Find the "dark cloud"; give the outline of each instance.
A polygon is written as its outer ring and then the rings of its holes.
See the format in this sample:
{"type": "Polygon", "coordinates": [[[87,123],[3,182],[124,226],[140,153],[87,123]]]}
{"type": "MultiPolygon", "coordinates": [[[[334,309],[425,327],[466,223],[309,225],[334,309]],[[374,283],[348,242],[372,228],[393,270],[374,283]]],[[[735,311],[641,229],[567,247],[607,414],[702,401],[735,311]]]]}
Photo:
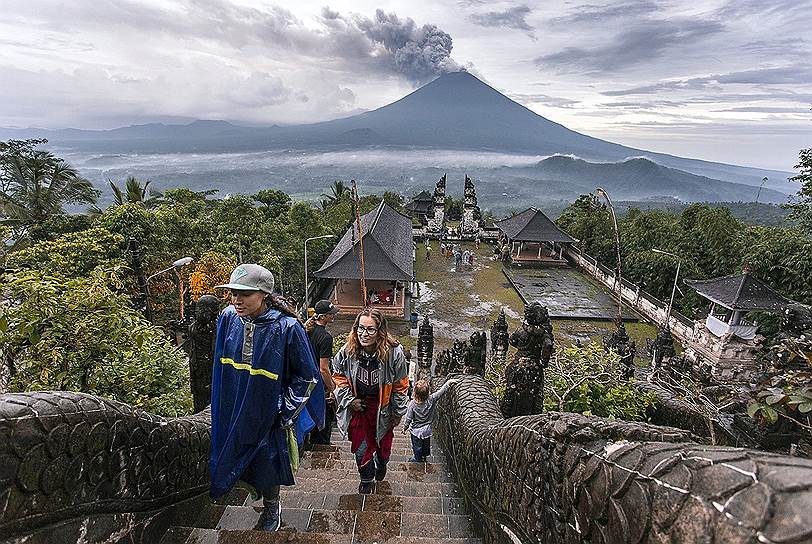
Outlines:
{"type": "Polygon", "coordinates": [[[475,24],[486,27],[499,27],[516,29],[528,31],[532,31],[534,28],[527,23],[526,18],[531,12],[530,8],[525,5],[510,8],[504,11],[494,11],[478,14],[473,14],[469,16],[469,20],[475,24]]]}
{"type": "Polygon", "coordinates": [[[55,0],[43,0],[43,6],[27,14],[52,31],[63,29],[65,20],[70,20],[79,28],[92,31],[114,28],[123,35],[146,34],[156,41],[163,39],[182,39],[196,50],[203,44],[215,44],[227,57],[237,50],[241,55],[247,47],[277,57],[281,50],[308,58],[315,62],[327,62],[333,70],[345,70],[355,74],[370,73],[399,76],[413,83],[423,83],[443,73],[459,70],[459,65],[451,59],[452,37],[434,24],[417,25],[414,20],[377,10],[373,18],[351,14],[343,14],[324,7],[319,20],[324,27],[315,29],[306,25],[289,10],[273,5],[256,8],[232,4],[229,0],[180,0],[173,3],[146,5],[135,0],[114,0],[98,3],[71,2],[66,4],[55,0]]]}
{"type": "Polygon", "coordinates": [[[603,22],[609,19],[640,17],[658,12],[660,8],[657,3],[649,0],[641,0],[616,3],[609,5],[584,4],[577,6],[568,13],[562,16],[550,19],[549,23],[556,26],[573,24],[603,22]]]}
{"type": "Polygon", "coordinates": [[[419,28],[411,18],[400,19],[395,13],[386,13],[379,9],[373,19],[355,17],[356,25],[373,44],[382,46],[389,58],[383,59],[378,56],[376,60],[383,60],[398,73],[415,83],[423,83],[441,74],[459,70],[460,66],[451,57],[453,41],[450,35],[434,25],[426,24],[419,28]]]}
{"type": "Polygon", "coordinates": [[[768,67],[690,78],[668,80],[646,85],[625,89],[606,91],[601,94],[608,96],[620,96],[657,93],[661,91],[676,90],[695,90],[727,84],[776,85],[807,85],[812,84],[812,64],[795,64],[781,67],[768,67]]]}
{"type": "Polygon", "coordinates": [[[721,32],[724,27],[720,22],[688,19],[648,21],[644,24],[638,24],[614,37],[611,43],[589,49],[574,47],[568,47],[558,52],[536,58],[535,63],[541,68],[550,69],[559,73],[584,72],[594,75],[616,71],[641,64],[664,55],[670,49],[690,43],[694,43],[704,38],[721,32]]]}

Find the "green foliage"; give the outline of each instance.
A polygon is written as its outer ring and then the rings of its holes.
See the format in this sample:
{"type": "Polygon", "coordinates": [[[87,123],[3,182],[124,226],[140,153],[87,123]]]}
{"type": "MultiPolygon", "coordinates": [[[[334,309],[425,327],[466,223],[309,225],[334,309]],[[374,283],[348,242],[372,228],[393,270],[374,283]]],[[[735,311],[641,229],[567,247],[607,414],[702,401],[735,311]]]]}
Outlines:
{"type": "Polygon", "coordinates": [[[809,426],[812,413],[812,386],[810,386],[810,372],[789,371],[781,375],[773,377],[764,387],[758,390],[753,401],[748,405],[747,412],[750,417],[764,424],[776,424],[781,416],[811,430],[809,426]]]}
{"type": "Polygon", "coordinates": [[[86,277],[66,280],[32,271],[5,274],[0,287],[9,296],[0,306],[0,342],[5,360],[13,362],[10,391],[45,390],[69,390],[90,393],[121,401],[155,413],[171,416],[190,413],[191,403],[187,368],[183,353],[172,346],[162,331],[149,323],[137,312],[130,308],[126,297],[113,291],[121,287],[121,269],[97,269],[86,277]]]}
{"type": "Polygon", "coordinates": [[[616,257],[615,253],[611,215],[605,205],[599,202],[591,195],[581,195],[578,199],[564,210],[556,221],[556,224],[572,236],[580,241],[579,246],[587,253],[596,258],[605,265],[611,267],[615,266],[616,257]]]}
{"type": "Polygon", "coordinates": [[[58,276],[66,278],[78,278],[87,276],[98,266],[109,268],[124,264],[122,250],[124,241],[122,235],[112,233],[102,228],[95,227],[87,230],[66,234],[52,241],[38,242],[25,249],[12,253],[7,261],[10,268],[35,270],[47,276],[58,276]]]}
{"type": "Polygon", "coordinates": [[[762,227],[749,227],[744,233],[744,259],[750,266],[753,273],[765,280],[780,293],[794,300],[807,304],[812,304],[812,239],[806,237],[800,228],[762,227]]]}
{"type": "Polygon", "coordinates": [[[286,222],[292,204],[290,196],[282,191],[270,189],[266,189],[260,191],[251,197],[262,205],[262,210],[266,218],[273,221],[286,222]]]}
{"type": "Polygon", "coordinates": [[[623,379],[624,368],[618,355],[611,351],[606,351],[595,342],[582,347],[578,346],[565,347],[554,355],[545,374],[545,397],[544,406],[547,411],[564,411],[634,421],[645,420],[647,409],[654,404],[655,394],[641,392],[634,387],[634,379],[623,379]]]}
{"type": "Polygon", "coordinates": [[[445,218],[449,221],[459,221],[462,219],[464,208],[464,203],[463,199],[455,199],[450,195],[446,195],[445,200],[445,218]]]}
{"type": "Polygon", "coordinates": [[[127,203],[134,204],[150,208],[155,207],[159,202],[162,195],[159,191],[149,189],[150,181],[143,183],[133,176],[128,176],[125,181],[124,191],[113,182],[114,181],[107,179],[113,193],[115,205],[119,206],[127,203]]]}
{"type": "Polygon", "coordinates": [[[801,187],[792,202],[786,206],[791,212],[789,218],[791,220],[797,221],[801,227],[806,232],[808,236],[812,236],[812,148],[804,149],[799,152],[799,161],[795,168],[799,170],[799,174],[788,179],[801,183],[801,187]]]}

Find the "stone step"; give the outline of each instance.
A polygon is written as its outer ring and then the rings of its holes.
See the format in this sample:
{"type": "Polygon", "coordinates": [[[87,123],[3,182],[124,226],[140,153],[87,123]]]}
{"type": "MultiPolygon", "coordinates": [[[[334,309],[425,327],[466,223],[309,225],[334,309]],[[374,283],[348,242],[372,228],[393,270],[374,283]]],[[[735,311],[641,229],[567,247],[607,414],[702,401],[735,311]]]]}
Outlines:
{"type": "Polygon", "coordinates": [[[179,526],[170,528],[161,541],[161,544],[275,544],[279,543],[298,544],[351,544],[355,543],[418,544],[482,544],[482,539],[470,537],[455,538],[449,537],[440,538],[397,536],[385,539],[359,537],[361,536],[293,532],[285,530],[275,533],[271,533],[249,530],[233,530],[223,531],[179,526]]]}
{"type": "MultiPolygon", "coordinates": [[[[429,473],[423,466],[411,468],[408,464],[400,463],[396,465],[388,466],[386,480],[395,482],[453,483],[453,477],[443,470],[433,470],[429,473]]],[[[339,479],[358,479],[358,471],[353,461],[344,461],[342,467],[321,468],[307,467],[300,466],[300,470],[296,473],[295,478],[297,485],[304,479],[316,478],[324,480],[339,479]]]]}
{"type": "MultiPolygon", "coordinates": [[[[302,459],[312,458],[313,459],[331,459],[354,460],[354,455],[348,448],[345,450],[328,452],[324,451],[316,451],[306,452],[301,455],[302,459]]],[[[390,461],[407,462],[413,455],[411,448],[407,450],[397,450],[393,449],[390,457],[390,461]]],[[[430,462],[437,463],[443,463],[445,460],[444,456],[438,452],[432,451],[432,455],[428,458],[430,462]]]]}
{"type": "MultiPolygon", "coordinates": [[[[427,497],[431,496],[462,497],[461,493],[454,482],[438,482],[432,483],[409,481],[400,482],[384,480],[375,484],[375,494],[411,497],[427,497]]],[[[353,494],[358,492],[359,477],[355,474],[345,479],[339,478],[305,478],[297,479],[295,490],[307,492],[322,493],[353,494]]]]}
{"type": "MultiPolygon", "coordinates": [[[[475,536],[471,529],[470,519],[467,515],[447,514],[435,514],[370,510],[365,511],[347,510],[300,509],[282,508],[282,529],[290,533],[321,533],[325,534],[354,536],[356,542],[385,541],[394,537],[424,537],[429,534],[434,538],[466,538],[475,536]]],[[[204,512],[192,525],[197,529],[216,531],[243,531],[256,529],[262,509],[261,507],[213,506],[210,512],[204,512]]],[[[201,544],[198,540],[191,540],[187,535],[187,539],[180,542],[193,542],[201,544]]],[[[223,542],[221,534],[213,542],[223,542]]],[[[336,542],[332,538],[328,542],[336,542]]]]}
{"type": "MultiPolygon", "coordinates": [[[[323,470],[327,471],[349,469],[356,470],[356,466],[354,457],[350,459],[342,459],[319,456],[306,456],[300,459],[299,471],[319,470],[323,470]]],[[[390,459],[388,466],[388,470],[401,470],[417,474],[421,472],[428,473],[441,473],[448,474],[446,467],[442,463],[428,462],[421,462],[397,461],[390,459]]]]}

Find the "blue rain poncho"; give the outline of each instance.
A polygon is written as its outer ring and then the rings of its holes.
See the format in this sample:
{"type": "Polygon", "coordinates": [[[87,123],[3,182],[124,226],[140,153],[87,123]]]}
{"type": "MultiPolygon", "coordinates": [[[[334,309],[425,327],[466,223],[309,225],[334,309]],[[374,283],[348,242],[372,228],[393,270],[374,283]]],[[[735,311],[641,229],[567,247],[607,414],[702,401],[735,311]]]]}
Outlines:
{"type": "Polygon", "coordinates": [[[232,305],[223,311],[218,320],[212,379],[212,420],[210,466],[211,480],[211,496],[215,498],[227,493],[238,480],[248,483],[260,493],[267,494],[274,485],[294,485],[292,463],[298,465],[298,450],[306,434],[315,427],[323,428],[325,411],[324,387],[315,357],[306,333],[298,320],[271,308],[254,320],[239,317],[232,305]]]}

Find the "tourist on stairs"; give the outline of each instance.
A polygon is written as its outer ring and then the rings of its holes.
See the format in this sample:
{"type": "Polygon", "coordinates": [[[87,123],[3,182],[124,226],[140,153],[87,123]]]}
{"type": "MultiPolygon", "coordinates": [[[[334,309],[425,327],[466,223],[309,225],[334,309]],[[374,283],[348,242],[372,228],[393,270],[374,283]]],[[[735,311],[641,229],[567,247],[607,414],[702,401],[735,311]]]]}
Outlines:
{"type": "Polygon", "coordinates": [[[242,264],[231,273],[230,283],[216,287],[230,289],[232,304],[223,311],[218,319],[212,380],[210,473],[211,477],[211,497],[216,498],[228,493],[239,479],[263,497],[264,509],[258,525],[262,530],[277,531],[281,524],[280,485],[294,485],[294,474],[299,462],[298,450],[307,432],[324,424],[324,390],[311,345],[301,324],[284,301],[273,294],[274,278],[270,271],[256,264],[242,264]]]}
{"type": "Polygon", "coordinates": [[[409,402],[405,418],[403,433],[410,432],[413,453],[413,457],[408,462],[426,462],[431,448],[432,424],[436,403],[442,395],[446,393],[450,385],[457,383],[459,379],[450,379],[435,393],[430,394],[430,385],[428,381],[420,380],[415,384],[412,398],[409,402]]]}
{"type": "Polygon", "coordinates": [[[378,309],[366,309],[358,315],[349,334],[346,344],[340,349],[333,361],[333,380],[336,386],[334,393],[337,404],[337,424],[343,436],[349,437],[360,475],[359,494],[372,494],[375,480],[382,481],[385,477],[393,439],[393,430],[406,412],[408,384],[408,371],[403,351],[397,340],[388,333],[387,321],[378,309]]]}
{"type": "Polygon", "coordinates": [[[333,336],[327,331],[326,326],[334,321],[339,308],[327,300],[320,300],[314,305],[315,314],[305,322],[305,327],[317,357],[324,384],[325,396],[327,400],[325,425],[322,430],[311,435],[311,443],[329,445],[331,441],[332,426],[335,420],[335,400],[333,396],[334,384],[332,380],[331,362],[333,355],[333,336]]]}

